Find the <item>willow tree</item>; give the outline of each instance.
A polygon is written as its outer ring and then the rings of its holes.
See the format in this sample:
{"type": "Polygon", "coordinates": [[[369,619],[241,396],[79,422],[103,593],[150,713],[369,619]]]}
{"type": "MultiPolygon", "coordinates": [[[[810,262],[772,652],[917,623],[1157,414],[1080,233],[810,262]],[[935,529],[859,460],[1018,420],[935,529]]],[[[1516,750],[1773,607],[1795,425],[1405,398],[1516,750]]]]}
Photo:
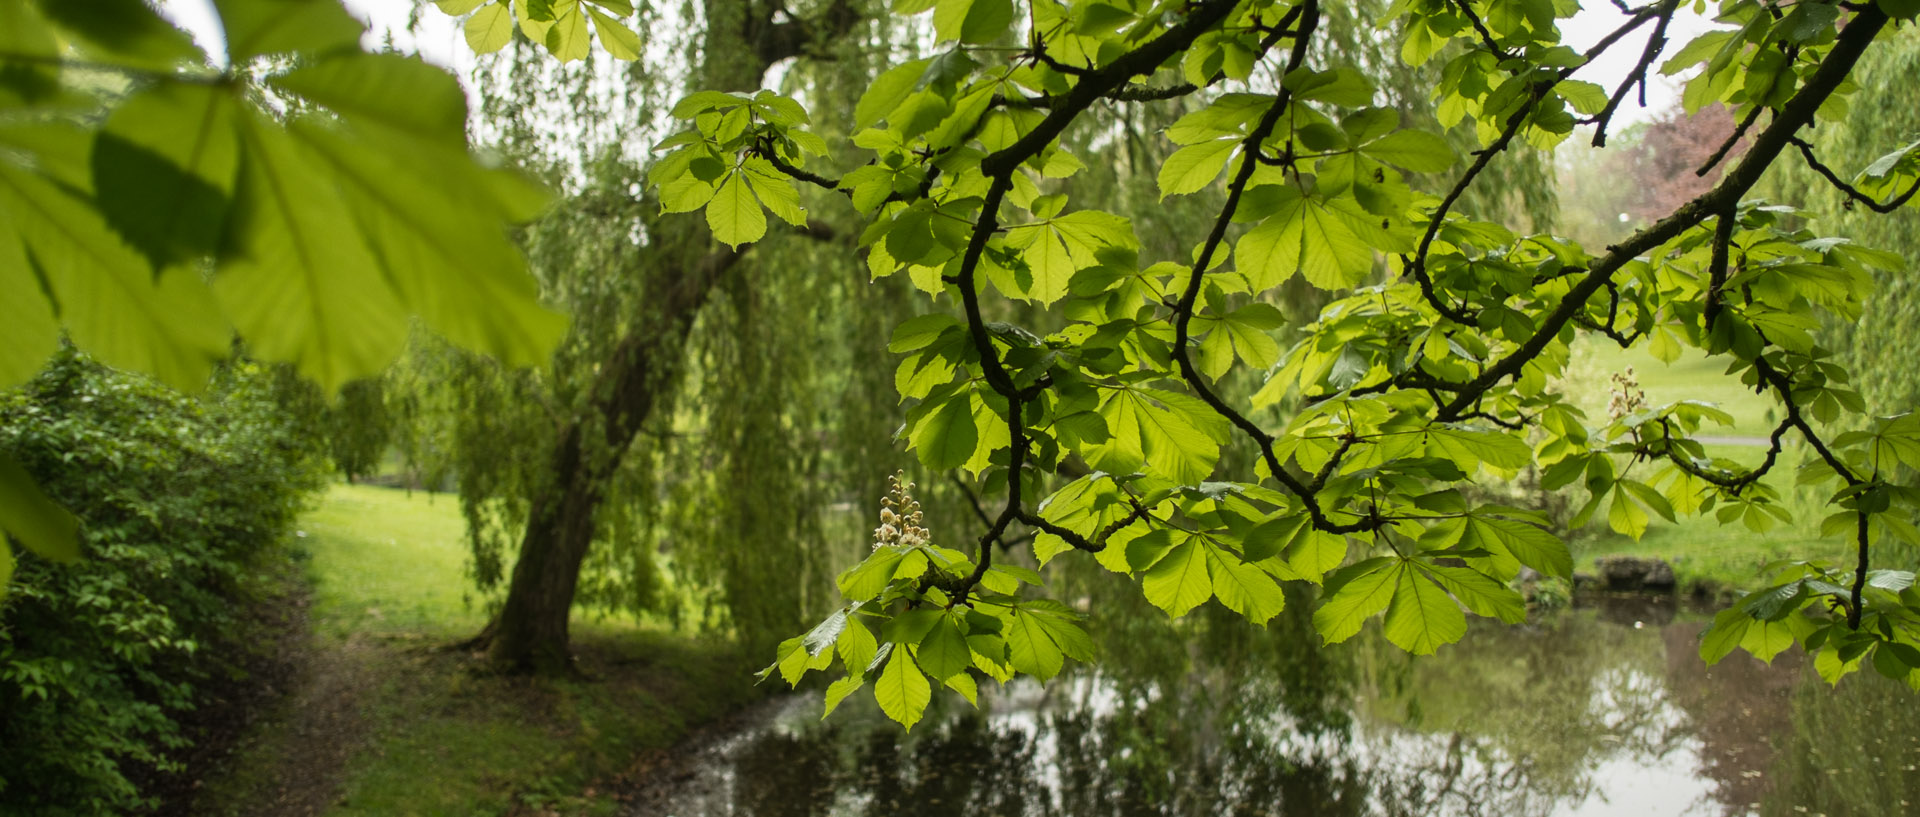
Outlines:
{"type": "MultiPolygon", "coordinates": [[[[1640,536],[1653,518],[1705,513],[1764,532],[1788,515],[1766,481],[1790,435],[1813,451],[1798,481],[1830,488],[1828,530],[1858,551],[1851,565],[1809,561],[1776,565],[1765,588],[1717,615],[1700,651],[1709,662],[1742,648],[1766,659],[1798,643],[1832,681],[1863,666],[1920,686],[1920,596],[1910,571],[1873,568],[1878,545],[1920,536],[1901,516],[1920,504],[1909,466],[1920,465],[1920,416],[1861,417],[1844,368],[1811,337],[1818,313],[1857,317],[1875,268],[1898,269],[1890,255],[1794,226],[1747,194],[1817,119],[1845,116],[1853,66],[1920,11],[1911,0],[1771,6],[1749,0],[1723,3],[1716,29],[1667,54],[1675,0],[1621,7],[1618,25],[1584,53],[1560,44],[1559,21],[1575,3],[1408,0],[1392,7],[1403,59],[1418,63],[1459,42],[1432,93],[1439,122],[1471,121],[1482,145],[1463,162],[1439,135],[1405,125],[1362,72],[1315,57],[1326,11],[1320,0],[1208,0],[1179,4],[908,0],[897,11],[931,12],[944,52],[884,72],[856,107],[855,155],[829,157],[798,101],[772,94],[694,93],[674,110],[688,124],[654,178],[667,209],[702,209],[720,241],[748,245],[798,184],[842,192],[869,220],[861,235],[871,270],[942,288],[954,311],[903,322],[888,348],[904,357],[905,435],[926,468],[960,470],[998,493],[998,507],[974,533],[925,528],[898,495],[868,557],[838,580],[847,604],[808,633],[783,643],[772,668],[790,681],[839,663],[847,673],[827,689],[829,706],[869,683],[886,713],[911,726],[939,683],[971,696],[979,678],[1050,677],[1092,649],[1071,608],[1044,597],[1044,577],[996,555],[1003,535],[1024,526],[1040,563],[1072,554],[1140,579],[1146,599],[1177,618],[1211,599],[1257,623],[1284,606],[1283,581],[1320,587],[1314,626],[1327,641],[1344,641],[1379,616],[1389,642],[1427,654],[1463,637],[1468,613],[1519,623],[1526,607],[1508,584],[1523,566],[1565,578],[1571,555],[1537,514],[1480,500],[1464,488],[1538,465],[1548,488],[1580,484],[1589,497],[1574,520],[1640,536]],[[1554,145],[1586,121],[1601,144],[1631,89],[1662,62],[1703,66],[1687,96],[1726,103],[1752,125],[1749,146],[1710,189],[1615,245],[1597,249],[1455,212],[1460,199],[1518,144],[1554,145]],[[1783,416],[1758,467],[1710,457],[1694,434],[1727,415],[1696,401],[1643,407],[1591,421],[1552,389],[1581,335],[1662,354],[1697,346],[1776,402],[1783,416]],[[1165,259],[1146,255],[1132,220],[1079,197],[1063,135],[1098,105],[1159,105],[1176,97],[1206,101],[1164,133],[1177,146],[1158,172],[1162,196],[1207,196],[1216,216],[1165,259]],[[1296,276],[1336,298],[1289,350],[1275,350],[1272,292],[1296,276]],[[1634,72],[1608,88],[1585,78],[1593,58],[1617,47],[1637,50],[1634,72]],[[987,320],[989,305],[1009,299],[1048,307],[1030,326],[987,320]],[[1417,195],[1405,180],[1410,172],[1453,174],[1443,196],[1417,195]],[[1259,452],[1252,466],[1225,471],[1220,448],[1238,438],[1259,452]],[[1229,390],[1234,368],[1256,367],[1257,389],[1229,390]],[[1836,434],[1822,424],[1830,416],[1861,428],[1836,434]]],[[[1920,149],[1894,145],[1857,191],[1875,208],[1905,205],[1920,182],[1920,149]]]]}
{"type": "MultiPolygon", "coordinates": [[[[1909,263],[1920,262],[1920,210],[1888,205],[1905,192],[1889,172],[1910,155],[1920,134],[1920,109],[1913,105],[1911,78],[1920,74],[1920,31],[1909,25],[1894,33],[1885,45],[1864,56],[1855,74],[1854,108],[1874,114],[1836,119],[1808,132],[1794,147],[1795,161],[1784,162],[1768,184],[1769,192],[1820,216],[1822,224],[1870,245],[1900,253],[1909,263]]],[[[1915,378],[1908,351],[1920,336],[1920,286],[1906,268],[1875,274],[1876,295],[1865,303],[1858,322],[1833,322],[1824,338],[1856,373],[1862,397],[1874,412],[1892,412],[1920,403],[1920,378],[1915,378]]]]}
{"type": "Polygon", "coordinates": [[[862,493],[877,503],[892,400],[889,373],[860,365],[856,351],[884,342],[894,317],[911,307],[902,287],[867,287],[864,267],[852,259],[851,209],[837,200],[815,213],[799,195],[780,204],[792,227],[749,252],[715,242],[704,224],[663,213],[658,198],[635,194],[648,186],[645,148],[687,87],[758,88],[776,63],[786,86],[817,99],[826,118],[859,95],[865,51],[886,47],[887,32],[842,2],[788,8],[776,3],[712,2],[690,20],[644,5],[451,3],[476,50],[500,52],[480,70],[486,117],[476,126],[507,153],[542,168],[566,194],[554,209],[520,236],[547,297],[574,315],[574,329],[544,370],[513,372],[472,356],[431,350],[414,362],[434,371],[423,380],[450,383],[451,473],[457,474],[482,585],[505,584],[505,600],[476,641],[506,670],[552,671],[569,667],[568,622],[573,605],[674,608],[673,600],[654,599],[657,550],[670,549],[678,585],[713,588],[712,619],[750,639],[791,627],[831,589],[830,578],[807,565],[825,565],[834,506],[862,493]],[[597,15],[636,13],[649,41],[633,46],[597,15]],[[638,57],[648,58],[610,69],[603,56],[638,57]],[[513,21],[493,38],[495,21],[513,21]]]}

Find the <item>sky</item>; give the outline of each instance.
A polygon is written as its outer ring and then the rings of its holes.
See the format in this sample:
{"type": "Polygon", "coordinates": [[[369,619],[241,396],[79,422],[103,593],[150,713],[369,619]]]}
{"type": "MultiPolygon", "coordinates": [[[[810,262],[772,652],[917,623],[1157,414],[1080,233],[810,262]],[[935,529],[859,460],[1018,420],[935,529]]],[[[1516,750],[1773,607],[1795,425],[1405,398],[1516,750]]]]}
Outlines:
{"type": "MultiPolygon", "coordinates": [[[[397,50],[419,54],[427,61],[447,67],[464,76],[474,62],[456,21],[432,7],[421,9],[418,31],[408,31],[414,0],[345,0],[345,5],[358,17],[370,24],[365,44],[378,47],[390,35],[397,50]]],[[[1619,25],[1622,15],[1608,0],[1588,0],[1581,12],[1561,25],[1566,44],[1583,51],[1619,25]]],[[[1647,25],[1611,48],[1598,62],[1580,71],[1579,78],[1598,83],[1610,90],[1631,70],[1653,26],[1647,25]]],[[[163,11],[191,33],[211,54],[224,53],[211,0],[161,0],[163,11]]],[[[1647,108],[1639,108],[1636,96],[1630,96],[1614,120],[1620,126],[1651,118],[1678,100],[1681,84],[1678,79],[1660,76],[1653,71],[1647,84],[1647,108]]],[[[1712,26],[1708,19],[1683,6],[1669,27],[1667,53],[1672,53],[1691,39],[1712,26]]]]}

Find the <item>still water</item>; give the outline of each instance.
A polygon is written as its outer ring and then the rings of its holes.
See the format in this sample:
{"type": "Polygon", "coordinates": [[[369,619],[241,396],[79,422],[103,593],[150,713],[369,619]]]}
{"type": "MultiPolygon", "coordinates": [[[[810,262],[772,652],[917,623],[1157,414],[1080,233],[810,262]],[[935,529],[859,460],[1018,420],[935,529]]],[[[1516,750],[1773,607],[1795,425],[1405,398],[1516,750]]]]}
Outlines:
{"type": "Polygon", "coordinates": [[[1710,670],[1695,655],[1705,616],[1647,599],[1591,600],[1522,628],[1485,625],[1434,657],[1411,659],[1371,636],[1323,649],[1307,630],[1308,603],[1298,603],[1263,631],[1222,614],[1169,625],[1146,610],[1100,618],[1130,623],[1095,632],[1104,652],[1100,667],[1063,676],[1044,688],[1023,681],[983,694],[977,711],[949,692],[909,735],[883,718],[868,696],[853,699],[822,723],[818,691],[769,702],[682,759],[635,803],[633,815],[793,817],[971,817],[1153,815],[1516,815],[1662,817],[1666,815],[1920,815],[1920,696],[1867,672],[1831,691],[1793,654],[1768,667],[1740,653],[1710,670]]]}

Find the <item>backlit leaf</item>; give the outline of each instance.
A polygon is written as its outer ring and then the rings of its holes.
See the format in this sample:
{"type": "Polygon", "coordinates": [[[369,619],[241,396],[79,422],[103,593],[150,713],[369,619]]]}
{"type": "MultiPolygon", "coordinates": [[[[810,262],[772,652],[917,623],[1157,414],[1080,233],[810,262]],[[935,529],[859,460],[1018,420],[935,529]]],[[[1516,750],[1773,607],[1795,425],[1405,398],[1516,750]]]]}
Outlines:
{"type": "Polygon", "coordinates": [[[931,687],[927,678],[915,663],[908,650],[901,648],[892,650],[892,655],[874,686],[875,698],[886,715],[910,730],[922,717],[925,709],[931,699],[931,687]]]}

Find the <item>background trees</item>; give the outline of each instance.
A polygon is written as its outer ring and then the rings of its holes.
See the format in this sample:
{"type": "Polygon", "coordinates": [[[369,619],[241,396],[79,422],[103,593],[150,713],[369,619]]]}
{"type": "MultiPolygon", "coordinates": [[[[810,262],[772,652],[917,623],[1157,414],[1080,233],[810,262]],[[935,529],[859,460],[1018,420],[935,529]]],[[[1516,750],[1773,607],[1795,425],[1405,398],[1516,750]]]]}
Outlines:
{"type": "MultiPolygon", "coordinates": [[[[1389,639],[1413,653],[1431,652],[1465,633],[1465,612],[1517,622],[1525,610],[1507,584],[1522,566],[1565,577],[1571,558],[1539,517],[1462,492],[1462,486],[1538,464],[1548,489],[1583,482],[1590,498],[1575,516],[1638,537],[1652,517],[1707,512],[1763,530],[1787,514],[1761,479],[1791,433],[1814,450],[1801,481],[1833,487],[1831,529],[1857,543],[1855,564],[1796,563],[1716,621],[1701,650],[1709,661],[1742,647],[1766,658],[1799,641],[1833,679],[1861,665],[1913,681],[1920,606],[1907,571],[1872,571],[1875,541],[1910,537],[1916,493],[1900,468],[1920,464],[1913,416],[1853,421],[1860,431],[1821,429],[1863,405],[1813,336],[1815,310],[1857,316],[1871,268],[1896,269],[1893,257],[1801,229],[1745,197],[1815,119],[1842,116],[1848,75],[1905,7],[1802,5],[1779,17],[1750,2],[1722,8],[1726,29],[1689,42],[1669,64],[1707,63],[1687,89],[1690,105],[1727,101],[1753,143],[1711,187],[1605,251],[1455,214],[1460,198],[1514,144],[1555,145],[1583,118],[1604,134],[1634,79],[1608,89],[1578,76],[1588,58],[1649,28],[1639,73],[1660,60],[1673,4],[1623,8],[1620,26],[1585,55],[1560,47],[1552,5],[1397,4],[1404,58],[1420,64],[1459,39],[1434,92],[1440,122],[1472,121],[1482,145],[1441,197],[1419,196],[1403,174],[1445,172],[1457,158],[1442,138],[1404,125],[1364,75],[1315,61],[1321,4],[1196,3],[1173,15],[1122,5],[1033,6],[1024,18],[1002,3],[924,3],[948,52],[883,74],[857,105],[855,143],[876,155],[825,173],[808,167],[827,147],[794,102],[770,95],[693,94],[673,112],[688,123],[654,177],[667,210],[701,210],[722,242],[754,242],[799,182],[844,192],[870,220],[861,237],[875,275],[902,273],[953,298],[962,315],[915,318],[895,332],[908,442],[928,469],[961,469],[1004,498],[970,553],[943,547],[917,524],[884,517],[873,554],[839,580],[849,605],[779,649],[775,668],[789,681],[840,662],[848,674],[828,689],[828,705],[870,682],[887,713],[911,726],[938,683],[971,695],[976,676],[1050,675],[1091,652],[1067,607],[1020,591],[1043,577],[994,556],[1005,534],[1028,528],[1038,562],[1082,550],[1116,573],[1140,574],[1147,599],[1176,617],[1211,598],[1259,623],[1283,607],[1278,581],[1323,585],[1316,628],[1339,642],[1379,615],[1389,639]],[[1729,359],[1730,372],[1777,398],[1784,414],[1760,468],[1709,458],[1693,434],[1720,415],[1698,404],[1634,407],[1595,427],[1548,386],[1582,332],[1668,357],[1686,344],[1729,359]],[[1169,260],[1154,262],[1127,217],[1069,203],[1079,162],[1059,139],[1091,108],[1193,95],[1208,103],[1166,130],[1178,146],[1157,173],[1161,197],[1206,194],[1222,200],[1210,228],[1187,235],[1169,260]],[[1267,297],[1296,276],[1335,298],[1284,355],[1266,332],[1279,326],[1267,297]],[[1223,474],[1221,447],[1241,438],[1259,460],[1223,474]],[[1240,365],[1266,374],[1258,389],[1239,390],[1224,376],[1240,365]],[[1056,307],[1023,325],[1000,299],[1056,307]]],[[[1904,148],[1873,165],[1853,198],[1896,197],[1920,181],[1904,148]]]]}

